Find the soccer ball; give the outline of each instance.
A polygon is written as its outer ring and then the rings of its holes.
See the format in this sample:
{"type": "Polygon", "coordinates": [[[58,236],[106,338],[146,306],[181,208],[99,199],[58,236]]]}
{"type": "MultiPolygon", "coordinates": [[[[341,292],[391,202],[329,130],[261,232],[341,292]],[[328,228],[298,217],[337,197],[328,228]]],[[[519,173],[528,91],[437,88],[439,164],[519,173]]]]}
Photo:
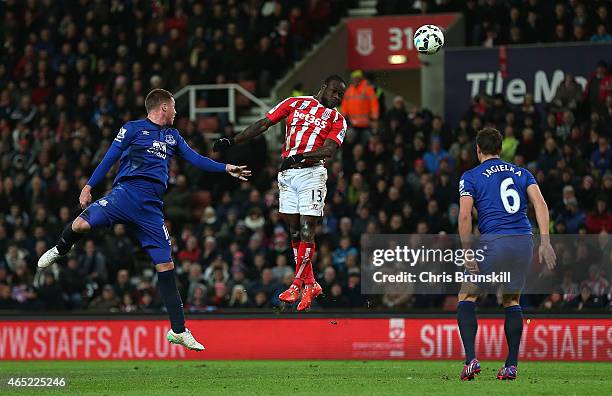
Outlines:
{"type": "Polygon", "coordinates": [[[418,52],[424,54],[433,54],[437,53],[444,44],[444,35],[441,29],[434,25],[424,25],[417,29],[414,35],[414,45],[418,52]]]}

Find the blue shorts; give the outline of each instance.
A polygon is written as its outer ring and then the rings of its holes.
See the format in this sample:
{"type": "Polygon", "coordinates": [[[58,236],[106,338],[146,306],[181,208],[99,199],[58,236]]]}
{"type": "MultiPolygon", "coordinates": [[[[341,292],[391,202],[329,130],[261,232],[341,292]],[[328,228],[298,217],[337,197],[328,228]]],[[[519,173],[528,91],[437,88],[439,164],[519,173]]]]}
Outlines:
{"type": "Polygon", "coordinates": [[[484,260],[478,263],[479,273],[485,275],[507,273],[511,279],[496,283],[475,282],[476,285],[484,289],[490,289],[502,284],[505,290],[520,292],[525,285],[526,280],[531,267],[533,256],[533,235],[483,235],[480,237],[479,248],[484,250],[484,260]]]}
{"type": "Polygon", "coordinates": [[[164,222],[162,194],[165,189],[164,185],[141,179],[133,179],[128,181],[122,181],[116,184],[108,195],[97,200],[82,212],[79,216],[89,223],[93,230],[102,227],[108,228],[117,223],[125,224],[135,235],[143,248],[148,252],[154,264],[172,262],[170,237],[164,222]]]}

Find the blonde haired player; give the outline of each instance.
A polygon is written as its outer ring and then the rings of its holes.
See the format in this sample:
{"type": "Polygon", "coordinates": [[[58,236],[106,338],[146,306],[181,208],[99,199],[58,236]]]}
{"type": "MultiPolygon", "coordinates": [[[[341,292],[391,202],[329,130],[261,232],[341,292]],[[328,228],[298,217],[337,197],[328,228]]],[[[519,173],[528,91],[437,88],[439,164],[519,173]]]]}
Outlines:
{"type": "Polygon", "coordinates": [[[287,303],[294,303],[302,297],[297,309],[301,311],[309,308],[313,299],[320,295],[322,289],[315,280],[312,267],[312,260],[315,250],[315,225],[322,216],[326,193],[327,172],[324,160],[333,158],[338,148],[343,142],[346,132],[347,124],[343,116],[335,108],[340,105],[347,85],[340,76],[333,75],[326,78],[316,95],[292,97],[285,99],[269,111],[266,117],[255,122],[233,138],[221,138],[214,142],[213,150],[220,151],[234,145],[246,142],[258,136],[283,119],[286,119],[285,143],[282,152],[283,159],[278,176],[280,194],[279,199],[279,211],[289,226],[296,266],[295,278],[291,286],[278,296],[280,300],[287,303]]]}

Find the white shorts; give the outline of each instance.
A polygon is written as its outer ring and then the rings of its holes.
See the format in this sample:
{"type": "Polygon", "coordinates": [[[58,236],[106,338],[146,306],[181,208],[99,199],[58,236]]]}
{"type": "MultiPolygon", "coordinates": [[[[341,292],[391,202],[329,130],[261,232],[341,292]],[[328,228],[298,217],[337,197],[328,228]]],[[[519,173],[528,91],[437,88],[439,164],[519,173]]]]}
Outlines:
{"type": "Polygon", "coordinates": [[[297,214],[313,216],[323,216],[323,210],[325,202],[326,194],[327,169],[322,165],[318,165],[312,167],[296,169],[288,169],[278,174],[279,198],[279,212],[287,214],[297,214]]]}

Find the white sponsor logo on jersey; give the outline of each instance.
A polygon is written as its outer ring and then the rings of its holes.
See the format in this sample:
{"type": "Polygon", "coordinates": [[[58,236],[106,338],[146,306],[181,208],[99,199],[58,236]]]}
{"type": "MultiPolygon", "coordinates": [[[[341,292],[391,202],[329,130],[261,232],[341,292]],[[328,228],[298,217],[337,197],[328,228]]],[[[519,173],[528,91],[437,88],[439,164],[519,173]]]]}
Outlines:
{"type": "Polygon", "coordinates": [[[115,139],[114,140],[120,143],[121,143],[125,136],[126,130],[126,129],[122,127],[119,131],[115,139]]]}
{"type": "Polygon", "coordinates": [[[295,109],[293,117],[305,121],[309,124],[313,124],[318,127],[322,129],[326,128],[327,124],[327,121],[324,121],[320,118],[316,117],[312,114],[307,113],[303,113],[295,109]]]}
{"type": "Polygon", "coordinates": [[[145,130],[141,132],[143,133],[141,134],[145,135],[149,135],[150,133],[150,132],[145,130]]]}
{"type": "Polygon", "coordinates": [[[167,155],[167,148],[166,143],[157,141],[158,140],[154,140],[151,147],[146,151],[148,152],[155,155],[159,157],[159,158],[166,159],[167,155]]]}
{"type": "Polygon", "coordinates": [[[459,188],[460,196],[471,196],[471,194],[469,191],[465,191],[465,182],[462,178],[459,183],[459,188]]]}

